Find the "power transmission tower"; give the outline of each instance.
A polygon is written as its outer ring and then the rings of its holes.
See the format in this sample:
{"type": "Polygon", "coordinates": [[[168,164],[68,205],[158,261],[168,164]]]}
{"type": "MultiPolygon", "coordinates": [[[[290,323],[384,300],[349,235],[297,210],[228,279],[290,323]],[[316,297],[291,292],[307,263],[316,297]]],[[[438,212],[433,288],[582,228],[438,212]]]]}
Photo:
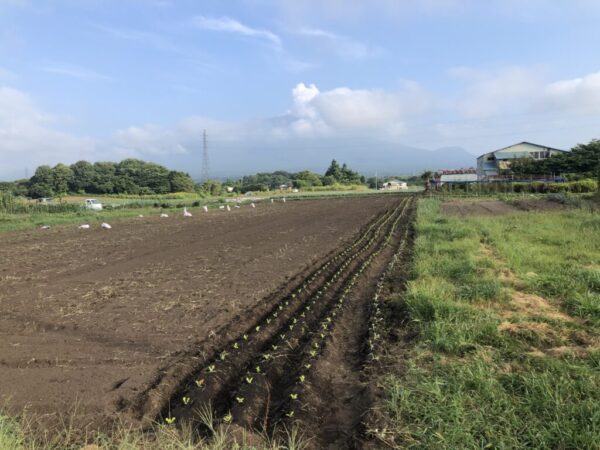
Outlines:
{"type": "Polygon", "coordinates": [[[203,154],[202,158],[201,177],[201,182],[205,182],[209,180],[209,158],[208,154],[207,135],[206,130],[203,130],[203,154]]]}

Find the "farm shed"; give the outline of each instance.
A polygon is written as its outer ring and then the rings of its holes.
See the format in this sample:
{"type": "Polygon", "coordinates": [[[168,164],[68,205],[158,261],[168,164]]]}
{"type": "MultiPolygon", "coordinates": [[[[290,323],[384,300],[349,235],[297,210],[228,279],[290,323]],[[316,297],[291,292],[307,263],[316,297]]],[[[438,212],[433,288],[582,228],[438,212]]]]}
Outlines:
{"type": "Polygon", "coordinates": [[[538,160],[546,159],[555,154],[566,151],[558,149],[527,142],[523,142],[493,151],[482,155],[477,158],[477,175],[480,180],[489,180],[500,175],[502,171],[510,171],[510,163],[512,159],[525,158],[532,158],[538,160]]]}
{"type": "Polygon", "coordinates": [[[467,169],[445,170],[439,171],[440,176],[439,181],[440,185],[448,183],[460,184],[478,182],[478,176],[475,168],[469,168],[467,169]]]}

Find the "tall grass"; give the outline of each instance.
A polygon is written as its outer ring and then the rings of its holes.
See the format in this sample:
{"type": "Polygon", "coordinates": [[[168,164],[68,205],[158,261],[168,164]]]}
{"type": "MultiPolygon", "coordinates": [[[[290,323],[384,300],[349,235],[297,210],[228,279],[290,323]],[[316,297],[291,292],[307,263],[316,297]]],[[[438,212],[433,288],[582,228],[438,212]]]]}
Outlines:
{"type": "Polygon", "coordinates": [[[385,380],[391,435],[397,446],[411,448],[600,448],[600,232],[600,216],[578,210],[559,212],[521,213],[500,217],[451,218],[441,215],[437,200],[421,200],[418,211],[414,269],[405,296],[390,298],[401,324],[395,325],[407,336],[416,337],[402,356],[406,368],[402,373],[390,374],[385,380]],[[516,294],[542,302],[529,305],[516,304],[516,294]]]}

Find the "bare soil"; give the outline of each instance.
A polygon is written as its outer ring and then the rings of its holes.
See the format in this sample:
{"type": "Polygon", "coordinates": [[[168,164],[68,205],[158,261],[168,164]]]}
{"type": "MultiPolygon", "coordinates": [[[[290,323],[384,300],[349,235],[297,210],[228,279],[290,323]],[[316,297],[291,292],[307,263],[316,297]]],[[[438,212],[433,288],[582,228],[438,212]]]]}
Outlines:
{"type": "MultiPolygon", "coordinates": [[[[58,423],[57,419],[76,410],[78,426],[104,427],[111,423],[119,412],[130,420],[152,420],[165,411],[165,405],[214,353],[240,339],[240,333],[256,324],[284,295],[303,283],[313,270],[360,238],[369,223],[394,209],[399,201],[397,196],[263,204],[229,211],[194,212],[192,219],[179,214],[167,218],[151,217],[115,222],[112,230],[80,230],[73,226],[0,234],[0,405],[5,404],[16,414],[26,408],[49,424],[58,423]]],[[[391,222],[385,222],[379,234],[352,263],[355,269],[379,245],[391,222]]],[[[318,287],[347,256],[343,256],[314,280],[318,287]]],[[[330,284],[341,289],[348,278],[344,275],[330,284]]],[[[361,307],[357,307],[354,320],[362,320],[361,307]]],[[[323,294],[329,303],[335,301],[335,294],[323,294]]],[[[343,370],[351,375],[354,364],[343,370]]],[[[272,335],[266,334],[265,345],[272,335]]]]}
{"type": "Polygon", "coordinates": [[[490,216],[494,216],[510,214],[526,211],[543,211],[560,210],[565,209],[565,206],[559,203],[550,201],[543,199],[526,199],[509,202],[498,200],[469,200],[461,199],[443,202],[441,208],[443,213],[450,215],[463,217],[473,215],[490,216]]]}

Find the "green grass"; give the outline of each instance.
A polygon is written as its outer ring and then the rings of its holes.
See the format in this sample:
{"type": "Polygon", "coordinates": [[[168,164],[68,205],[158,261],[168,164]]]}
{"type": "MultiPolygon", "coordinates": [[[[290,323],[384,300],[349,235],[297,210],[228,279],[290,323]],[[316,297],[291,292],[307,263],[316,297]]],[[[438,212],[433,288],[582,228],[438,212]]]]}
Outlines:
{"type": "Polygon", "coordinates": [[[600,216],[582,210],[536,213],[520,213],[499,217],[452,218],[441,215],[437,199],[420,200],[418,212],[414,267],[406,294],[402,297],[391,297],[402,332],[413,338],[403,356],[406,370],[386,377],[384,382],[389,416],[388,437],[399,447],[466,449],[493,448],[600,448],[600,232],[600,216]],[[516,294],[541,301],[541,305],[519,303],[516,294]]]}
{"type": "Polygon", "coordinates": [[[189,426],[177,427],[170,425],[155,425],[153,429],[144,431],[123,425],[109,435],[96,433],[75,437],[78,431],[65,428],[61,434],[46,435],[32,428],[30,423],[6,416],[0,410],[0,450],[306,450],[309,441],[297,427],[280,429],[277,437],[272,437],[261,434],[249,433],[240,428],[234,429],[229,426],[215,425],[212,413],[207,411],[200,416],[207,430],[208,435],[200,436],[189,426]]]}

